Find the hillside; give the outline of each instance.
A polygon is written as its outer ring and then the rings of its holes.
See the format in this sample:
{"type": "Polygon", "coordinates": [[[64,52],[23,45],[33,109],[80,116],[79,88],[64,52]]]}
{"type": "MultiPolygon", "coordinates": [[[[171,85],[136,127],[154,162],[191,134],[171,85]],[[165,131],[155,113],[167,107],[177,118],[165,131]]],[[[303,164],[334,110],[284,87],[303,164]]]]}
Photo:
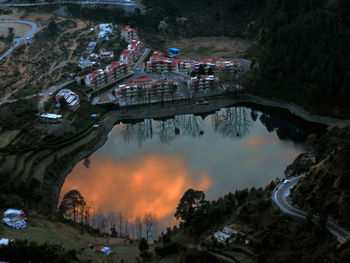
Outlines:
{"type": "MultiPolygon", "coordinates": [[[[28,219],[26,228],[22,230],[16,230],[0,224],[0,236],[17,240],[28,240],[28,244],[34,241],[36,245],[32,244],[28,246],[24,245],[23,246],[21,255],[15,255],[10,256],[12,262],[28,262],[27,259],[36,259],[33,262],[55,262],[119,262],[124,259],[124,262],[136,262],[139,252],[136,244],[122,238],[113,238],[108,235],[105,236],[101,235],[95,230],[77,223],[62,221],[52,218],[47,218],[37,214],[36,212],[26,210],[28,219]],[[109,256],[95,252],[96,246],[109,246],[114,253],[109,256]],[[59,259],[58,257],[59,253],[65,255],[65,260],[59,259]],[[42,246],[46,246],[45,251],[35,251],[42,246]],[[46,257],[46,260],[41,261],[40,257],[46,257]],[[49,255],[54,252],[58,254],[49,255]],[[62,249],[57,249],[61,245],[62,249]]],[[[4,250],[10,250],[10,248],[2,247],[0,250],[0,261],[6,259],[4,250]]]]}
{"type": "Polygon", "coordinates": [[[338,0],[334,1],[315,1],[307,0],[293,1],[285,0],[283,1],[271,1],[267,8],[262,26],[264,31],[260,36],[262,51],[260,57],[260,70],[259,93],[264,95],[296,102],[308,109],[324,115],[349,116],[350,110],[348,101],[350,97],[350,58],[349,54],[350,22],[348,15],[350,11],[349,1],[338,0]]]}
{"type": "MultiPolygon", "coordinates": [[[[349,161],[350,157],[350,144],[349,141],[341,145],[337,145],[330,153],[326,154],[318,164],[311,168],[311,169],[292,191],[291,197],[294,203],[296,204],[304,210],[311,209],[312,213],[319,214],[324,218],[331,217],[337,220],[342,225],[348,228],[350,227],[350,213],[349,209],[350,205],[350,194],[349,190],[350,178],[350,165],[349,161]]],[[[331,141],[336,138],[331,137],[331,141]]]]}
{"type": "Polygon", "coordinates": [[[164,262],[177,255],[179,262],[278,262],[345,262],[349,256],[348,245],[341,248],[337,247],[338,243],[328,230],[319,225],[307,221],[303,222],[297,221],[285,215],[276,208],[270,200],[271,192],[275,185],[274,181],[264,189],[247,189],[230,193],[215,201],[207,202],[183,217],[179,228],[169,232],[162,238],[162,244],[156,244],[155,253],[163,258],[164,262]],[[224,244],[217,241],[212,237],[215,232],[224,228],[225,226],[239,231],[238,237],[231,243],[224,244]]]}
{"type": "Polygon", "coordinates": [[[348,102],[350,95],[350,58],[349,54],[350,46],[350,21],[348,15],[350,11],[349,1],[343,0],[326,1],[300,0],[295,1],[287,0],[278,1],[274,0],[224,1],[174,1],[144,0],[143,2],[147,9],[150,23],[156,29],[162,20],[167,26],[165,32],[170,37],[219,36],[236,36],[254,39],[256,44],[246,55],[254,56],[260,66],[248,87],[257,95],[295,102],[316,113],[327,116],[331,115],[345,117],[350,115],[350,108],[348,102]]]}

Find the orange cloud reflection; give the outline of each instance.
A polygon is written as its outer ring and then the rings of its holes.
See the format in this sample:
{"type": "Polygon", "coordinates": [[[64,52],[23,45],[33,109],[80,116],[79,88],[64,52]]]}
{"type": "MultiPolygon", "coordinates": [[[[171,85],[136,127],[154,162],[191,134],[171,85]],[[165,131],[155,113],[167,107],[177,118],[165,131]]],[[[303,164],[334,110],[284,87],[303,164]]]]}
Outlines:
{"type": "Polygon", "coordinates": [[[256,136],[255,137],[251,137],[246,140],[246,145],[249,147],[254,148],[263,147],[267,145],[272,145],[270,144],[278,142],[278,139],[274,138],[264,138],[256,136]]]}
{"type": "Polygon", "coordinates": [[[121,212],[130,218],[137,216],[143,216],[146,212],[153,214],[159,219],[171,218],[175,211],[180,199],[185,191],[189,188],[199,189],[204,191],[208,189],[212,183],[211,179],[207,173],[203,173],[198,176],[194,176],[183,158],[178,156],[163,156],[154,154],[122,160],[104,156],[92,158],[90,167],[88,170],[81,161],[67,178],[61,192],[61,199],[64,194],[73,189],[80,191],[87,201],[93,201],[97,209],[104,213],[113,212],[121,212]],[[194,177],[199,178],[198,180],[192,179],[194,177]]]}

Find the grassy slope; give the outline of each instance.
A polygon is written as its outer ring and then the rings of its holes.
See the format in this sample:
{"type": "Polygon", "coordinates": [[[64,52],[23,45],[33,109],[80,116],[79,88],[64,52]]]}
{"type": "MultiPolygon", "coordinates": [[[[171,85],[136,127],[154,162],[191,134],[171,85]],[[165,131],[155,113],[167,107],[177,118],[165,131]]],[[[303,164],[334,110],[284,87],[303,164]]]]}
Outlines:
{"type": "Polygon", "coordinates": [[[122,258],[128,262],[134,262],[138,255],[138,249],[136,244],[129,244],[128,240],[117,238],[105,238],[92,235],[87,232],[83,228],[76,224],[71,225],[53,220],[49,220],[34,213],[28,215],[27,228],[22,230],[16,230],[0,224],[0,233],[1,237],[16,239],[27,239],[32,241],[36,241],[40,243],[46,242],[50,242],[63,245],[67,249],[72,249],[78,252],[79,261],[86,262],[102,262],[106,260],[114,260],[119,262],[122,258]],[[102,254],[96,252],[90,248],[91,244],[95,247],[101,245],[110,247],[115,254],[108,257],[102,254]]]}

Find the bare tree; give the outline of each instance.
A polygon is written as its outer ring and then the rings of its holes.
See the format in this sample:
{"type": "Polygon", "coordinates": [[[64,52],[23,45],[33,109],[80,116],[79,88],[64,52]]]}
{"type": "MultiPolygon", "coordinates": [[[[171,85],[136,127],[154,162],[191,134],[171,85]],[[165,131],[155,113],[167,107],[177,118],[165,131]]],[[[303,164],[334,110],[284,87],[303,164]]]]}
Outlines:
{"type": "Polygon", "coordinates": [[[149,213],[145,213],[144,217],[143,218],[142,222],[144,226],[145,232],[145,236],[147,241],[154,236],[154,232],[156,229],[157,220],[155,216],[149,213]]]}
{"type": "Polygon", "coordinates": [[[114,212],[110,212],[107,217],[110,227],[111,230],[116,224],[118,219],[118,215],[114,212]]]}
{"type": "Polygon", "coordinates": [[[123,216],[121,212],[118,213],[118,217],[119,223],[118,221],[119,229],[119,234],[120,238],[122,236],[122,232],[123,228],[122,229],[123,225],[123,216]]]}
{"type": "Polygon", "coordinates": [[[138,217],[140,216],[136,217],[135,221],[135,225],[136,231],[137,239],[141,240],[143,232],[142,229],[142,222],[140,217],[138,217]]]}
{"type": "Polygon", "coordinates": [[[131,233],[130,234],[133,241],[135,238],[135,234],[134,223],[132,220],[130,223],[131,233]]]}
{"type": "Polygon", "coordinates": [[[128,230],[128,224],[129,226],[128,222],[129,224],[128,219],[125,215],[124,220],[124,228],[125,230],[124,235],[125,237],[129,237],[128,230]]]}

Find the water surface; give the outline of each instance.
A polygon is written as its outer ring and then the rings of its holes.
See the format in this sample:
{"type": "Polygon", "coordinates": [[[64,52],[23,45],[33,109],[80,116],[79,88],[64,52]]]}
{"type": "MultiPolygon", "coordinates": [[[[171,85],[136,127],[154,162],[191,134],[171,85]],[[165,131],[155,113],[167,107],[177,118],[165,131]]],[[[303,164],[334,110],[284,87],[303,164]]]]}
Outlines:
{"type": "Polygon", "coordinates": [[[175,224],[173,214],[182,195],[188,188],[192,188],[204,191],[207,199],[215,199],[231,191],[244,188],[259,187],[264,187],[272,180],[283,175],[283,171],[303,149],[303,141],[310,131],[296,123],[285,119],[275,114],[263,112],[242,106],[223,109],[208,116],[181,115],[165,121],[147,120],[134,124],[117,124],[110,133],[107,143],[86,160],[81,161],[67,177],[61,192],[61,196],[73,188],[81,192],[88,202],[93,202],[94,210],[106,214],[113,212],[120,212],[131,221],[138,216],[142,217],[146,212],[155,215],[159,220],[168,224],[175,224]]]}

